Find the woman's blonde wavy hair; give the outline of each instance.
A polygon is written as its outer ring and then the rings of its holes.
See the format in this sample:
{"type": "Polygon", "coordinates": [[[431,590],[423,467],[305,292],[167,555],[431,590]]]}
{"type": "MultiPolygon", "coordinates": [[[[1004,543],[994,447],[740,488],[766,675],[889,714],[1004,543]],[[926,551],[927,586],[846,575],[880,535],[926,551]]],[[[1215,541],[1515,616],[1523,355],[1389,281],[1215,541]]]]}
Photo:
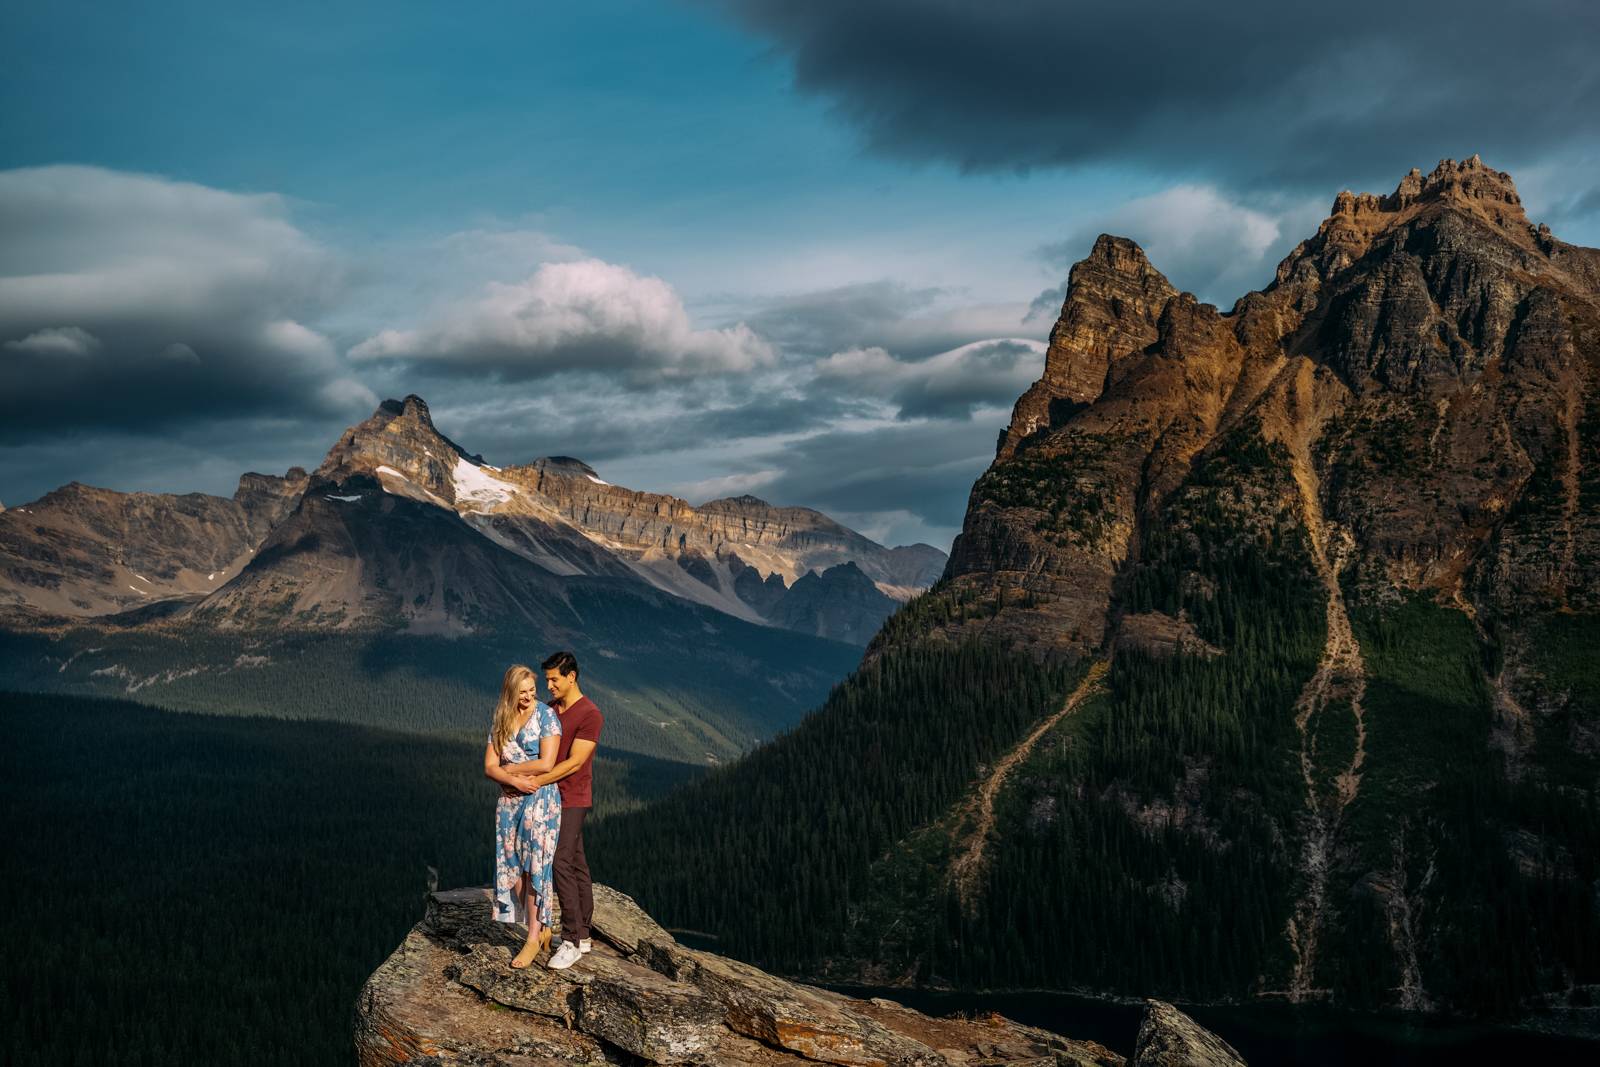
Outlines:
{"type": "Polygon", "coordinates": [[[529,666],[514,663],[505,673],[500,696],[494,713],[491,737],[495,753],[499,754],[507,741],[511,738],[518,712],[516,707],[517,693],[524,679],[537,677],[529,666]]]}

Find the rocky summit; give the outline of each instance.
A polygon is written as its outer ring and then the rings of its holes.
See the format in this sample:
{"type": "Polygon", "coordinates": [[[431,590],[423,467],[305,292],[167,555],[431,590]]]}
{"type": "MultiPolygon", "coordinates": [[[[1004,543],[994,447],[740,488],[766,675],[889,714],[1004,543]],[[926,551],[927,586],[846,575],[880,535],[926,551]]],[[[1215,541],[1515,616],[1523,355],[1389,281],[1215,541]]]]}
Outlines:
{"type": "Polygon", "coordinates": [[[521,1067],[566,1064],[701,1064],[758,1066],[813,1063],[863,1067],[1021,1067],[1243,1067],[1234,1050],[1169,1004],[1151,1001],[1131,1060],[1095,1042],[1076,1040],[991,1015],[974,1018],[931,1018],[886,999],[859,999],[774,977],[754,967],[682,945],[624,894],[595,885],[594,950],[568,971],[549,971],[541,958],[527,970],[512,970],[508,964],[518,945],[511,928],[492,922],[487,889],[430,893],[425,917],[369,979],[356,1000],[355,1049],[362,1066],[451,1063],[521,1067]]]}
{"type": "Polygon", "coordinates": [[[1443,162],[1427,176],[1414,169],[1389,196],[1339,194],[1329,217],[1277,267],[1275,282],[1223,312],[1173,288],[1132,241],[1105,235],[1070,273],[1067,297],[1050,339],[1044,374],[1018,401],[992,468],[975,486],[949,569],[950,589],[1008,601],[993,617],[951,628],[1001,631],[1055,655],[1093,655],[1112,639],[1127,613],[1120,597],[1146,532],[1170,520],[1200,469],[1255,441],[1286,480],[1286,498],[1240,502],[1261,523],[1276,512],[1307,535],[1317,569],[1374,597],[1413,592],[1447,600],[1472,613],[1600,609],[1594,563],[1600,556],[1596,362],[1600,353],[1600,251],[1567,245],[1526,218],[1511,178],[1474,158],[1443,162]]]}

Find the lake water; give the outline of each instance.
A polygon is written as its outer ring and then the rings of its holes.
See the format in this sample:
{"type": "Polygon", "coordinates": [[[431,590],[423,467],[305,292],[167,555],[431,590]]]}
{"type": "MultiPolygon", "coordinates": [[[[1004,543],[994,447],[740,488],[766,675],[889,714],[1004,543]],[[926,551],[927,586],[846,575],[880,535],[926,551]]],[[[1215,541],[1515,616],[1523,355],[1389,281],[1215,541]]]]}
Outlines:
{"type": "MultiPolygon", "coordinates": [[[[1470,1067],[1477,1065],[1560,1067],[1600,1064],[1600,1041],[1523,1032],[1504,1027],[1333,1011],[1323,1008],[1271,1004],[1230,1007],[1179,1006],[1196,1021],[1230,1043],[1252,1067],[1470,1067]]],[[[1058,992],[957,992],[829,985],[825,987],[858,998],[883,997],[932,1016],[996,1012],[1021,1023],[1047,1029],[1071,1038],[1094,1041],[1130,1057],[1144,1012],[1143,1004],[1124,1004],[1058,992]]],[[[681,944],[715,953],[721,951],[716,936],[695,931],[673,930],[681,944]]]]}
{"type": "MultiPolygon", "coordinates": [[[[1189,1015],[1234,1046],[1252,1067],[1346,1067],[1469,1067],[1474,1064],[1533,1065],[1600,1064],[1600,1042],[1519,1032],[1501,1028],[1455,1023],[1411,1022],[1390,1018],[1275,1005],[1184,1009],[1189,1015]]],[[[1094,1040],[1124,1055],[1131,1055],[1144,1008],[1052,992],[960,993],[849,987],[832,987],[855,997],[881,996],[931,1015],[996,1012],[1019,1022],[1048,1029],[1073,1038],[1094,1040]]]]}

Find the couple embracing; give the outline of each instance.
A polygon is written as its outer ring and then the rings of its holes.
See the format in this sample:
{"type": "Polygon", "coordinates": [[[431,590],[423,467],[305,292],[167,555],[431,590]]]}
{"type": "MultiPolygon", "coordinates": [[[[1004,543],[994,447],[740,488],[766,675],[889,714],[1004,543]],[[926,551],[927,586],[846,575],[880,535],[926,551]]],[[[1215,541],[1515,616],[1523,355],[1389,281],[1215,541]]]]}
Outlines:
{"type": "Polygon", "coordinates": [[[485,755],[485,775],[503,787],[496,811],[496,844],[493,913],[498,922],[527,924],[527,941],[510,966],[525,969],[552,939],[551,883],[560,902],[563,922],[562,941],[546,966],[560,970],[571,966],[590,950],[589,927],[593,909],[591,881],[583,846],[583,826],[592,804],[592,761],[604,719],[597,706],[580,692],[578,663],[571,651],[552,654],[541,665],[553,707],[537,699],[537,680],[531,668],[514,664],[505,674],[485,755]]]}

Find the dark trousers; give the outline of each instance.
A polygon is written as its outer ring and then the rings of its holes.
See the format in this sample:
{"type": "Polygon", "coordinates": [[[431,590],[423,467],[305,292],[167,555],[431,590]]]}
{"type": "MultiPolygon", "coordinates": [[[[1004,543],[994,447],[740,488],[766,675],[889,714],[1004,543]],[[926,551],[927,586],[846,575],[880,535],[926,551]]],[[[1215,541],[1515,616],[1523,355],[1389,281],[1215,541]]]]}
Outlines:
{"type": "Polygon", "coordinates": [[[558,841],[553,863],[555,890],[560,904],[563,940],[579,941],[590,937],[590,923],[593,911],[592,884],[583,844],[583,826],[590,809],[586,807],[563,807],[561,817],[558,841]]]}

